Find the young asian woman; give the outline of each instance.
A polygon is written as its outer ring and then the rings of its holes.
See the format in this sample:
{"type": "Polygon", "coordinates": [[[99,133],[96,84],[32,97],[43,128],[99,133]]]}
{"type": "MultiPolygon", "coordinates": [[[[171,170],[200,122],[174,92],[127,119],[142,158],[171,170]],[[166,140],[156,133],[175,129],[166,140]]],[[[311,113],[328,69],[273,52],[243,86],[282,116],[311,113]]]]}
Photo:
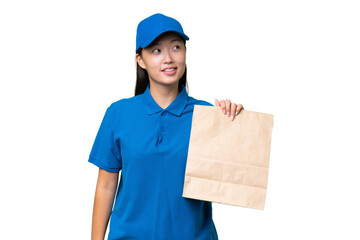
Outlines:
{"type": "MultiPolygon", "coordinates": [[[[186,41],[190,39],[185,34],[181,25],[176,19],[160,14],[155,14],[140,22],[137,29],[136,48],[137,77],[134,97],[122,99],[110,105],[105,114],[90,154],[89,161],[99,167],[99,171],[94,204],[92,226],[92,240],[104,239],[107,226],[110,218],[109,239],[114,240],[120,239],[157,240],[214,240],[218,238],[212,215],[212,207],[211,202],[189,199],[182,197],[182,193],[193,110],[196,104],[201,105],[214,106],[208,102],[194,98],[188,95],[186,89],[187,82],[186,75],[186,41]],[[120,170],[120,182],[118,183],[120,170]]],[[[221,107],[222,111],[233,120],[244,107],[240,104],[236,104],[227,99],[214,102],[216,107],[221,107]]]]}

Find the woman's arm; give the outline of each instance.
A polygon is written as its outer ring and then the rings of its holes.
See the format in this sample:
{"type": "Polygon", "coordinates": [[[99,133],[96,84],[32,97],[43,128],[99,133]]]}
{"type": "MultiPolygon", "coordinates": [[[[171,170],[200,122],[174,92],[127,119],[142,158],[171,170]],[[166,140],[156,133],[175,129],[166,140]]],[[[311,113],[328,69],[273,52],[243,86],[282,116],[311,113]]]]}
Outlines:
{"type": "Polygon", "coordinates": [[[95,196],[93,212],[92,225],[92,229],[91,240],[104,240],[106,230],[112,209],[116,190],[117,186],[119,173],[114,173],[108,172],[100,168],[99,169],[98,179],[97,182],[95,196]]]}

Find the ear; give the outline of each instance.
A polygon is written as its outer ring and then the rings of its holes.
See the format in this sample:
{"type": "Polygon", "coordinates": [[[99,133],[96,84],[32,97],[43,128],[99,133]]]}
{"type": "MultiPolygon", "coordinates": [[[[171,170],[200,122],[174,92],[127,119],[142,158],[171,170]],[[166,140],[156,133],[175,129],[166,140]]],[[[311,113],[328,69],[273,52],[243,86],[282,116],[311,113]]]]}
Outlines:
{"type": "Polygon", "coordinates": [[[136,54],[136,60],[140,67],[146,70],[146,68],[142,57],[137,53],[136,54]]]}

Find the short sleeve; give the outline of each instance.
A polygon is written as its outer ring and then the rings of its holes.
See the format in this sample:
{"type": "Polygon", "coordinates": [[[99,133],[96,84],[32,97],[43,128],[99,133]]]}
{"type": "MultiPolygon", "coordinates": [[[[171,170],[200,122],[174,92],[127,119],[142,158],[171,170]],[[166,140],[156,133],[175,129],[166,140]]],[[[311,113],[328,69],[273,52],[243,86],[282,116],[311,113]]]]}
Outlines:
{"type": "Polygon", "coordinates": [[[119,142],[115,138],[115,130],[117,125],[116,122],[118,122],[114,118],[114,109],[110,106],[106,111],[105,115],[103,119],[97,134],[89,156],[88,162],[90,162],[102,169],[103,169],[109,172],[119,172],[122,168],[122,164],[120,150],[119,142]]]}

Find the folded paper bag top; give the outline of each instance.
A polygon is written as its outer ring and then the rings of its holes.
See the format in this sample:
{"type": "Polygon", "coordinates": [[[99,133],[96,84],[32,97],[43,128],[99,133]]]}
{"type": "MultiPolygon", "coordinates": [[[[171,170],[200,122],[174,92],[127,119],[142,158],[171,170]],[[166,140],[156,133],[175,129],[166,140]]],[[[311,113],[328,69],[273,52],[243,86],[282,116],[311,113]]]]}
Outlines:
{"type": "Polygon", "coordinates": [[[220,107],[216,107],[199,105],[195,105],[193,114],[191,131],[185,175],[185,179],[183,191],[183,197],[231,205],[259,209],[263,210],[265,205],[270,154],[271,138],[273,123],[273,115],[269,114],[243,110],[231,121],[229,117],[222,112],[220,107]]]}

